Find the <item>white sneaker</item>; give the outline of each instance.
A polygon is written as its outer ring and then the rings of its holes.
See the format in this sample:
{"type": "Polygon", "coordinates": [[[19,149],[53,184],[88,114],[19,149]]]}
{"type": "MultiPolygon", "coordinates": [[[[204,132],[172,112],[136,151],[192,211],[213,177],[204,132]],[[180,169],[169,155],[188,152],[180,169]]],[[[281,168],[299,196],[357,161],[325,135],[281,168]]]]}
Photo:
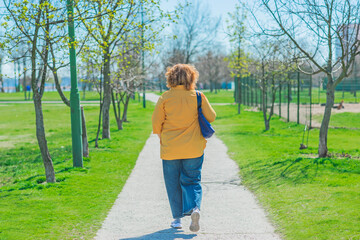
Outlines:
{"type": "Polygon", "coordinates": [[[181,220],[179,219],[175,219],[173,222],[172,221],[170,226],[173,228],[177,229],[181,229],[182,227],[181,220]]]}
{"type": "Polygon", "coordinates": [[[200,212],[198,208],[195,208],[192,213],[191,216],[191,223],[190,228],[189,226],[190,231],[195,232],[199,231],[200,227],[199,222],[200,216],[200,212]]]}

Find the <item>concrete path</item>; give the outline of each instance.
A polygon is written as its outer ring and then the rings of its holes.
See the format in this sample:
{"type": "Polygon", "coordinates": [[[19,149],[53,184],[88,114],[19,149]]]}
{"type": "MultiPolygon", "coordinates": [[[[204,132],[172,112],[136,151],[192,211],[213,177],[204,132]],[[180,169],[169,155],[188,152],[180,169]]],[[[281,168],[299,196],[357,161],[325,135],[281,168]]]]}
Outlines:
{"type": "MultiPolygon", "coordinates": [[[[183,230],[170,229],[169,224],[172,219],[162,174],[162,163],[160,157],[160,147],[157,135],[151,135],[139,156],[135,167],[104,222],[94,239],[152,240],[198,239],[203,240],[223,239],[232,240],[242,239],[267,240],[280,240],[279,236],[274,233],[274,228],[267,219],[264,211],[257,203],[252,193],[242,186],[238,174],[238,168],[234,161],[228,157],[226,146],[215,136],[208,140],[202,174],[203,199],[201,210],[201,230],[195,234],[188,229],[191,220],[187,217],[183,219],[183,230]]],[[[147,100],[157,101],[158,96],[147,94],[147,100]]]]}

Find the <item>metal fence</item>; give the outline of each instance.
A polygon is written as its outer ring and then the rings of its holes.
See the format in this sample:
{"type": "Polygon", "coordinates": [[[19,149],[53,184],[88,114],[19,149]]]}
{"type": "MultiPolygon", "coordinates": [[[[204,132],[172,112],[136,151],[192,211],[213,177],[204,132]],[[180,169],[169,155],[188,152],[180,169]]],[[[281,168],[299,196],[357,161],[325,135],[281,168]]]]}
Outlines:
{"type": "MultiPolygon", "coordinates": [[[[326,90],[327,78],[313,80],[311,75],[307,75],[295,72],[288,75],[288,79],[284,80],[275,79],[272,81],[268,81],[265,85],[264,91],[262,91],[263,84],[254,76],[250,76],[234,80],[235,86],[234,98],[235,102],[248,106],[262,108],[263,94],[265,94],[265,105],[269,112],[272,105],[272,101],[274,98],[274,113],[287,120],[308,125],[310,127],[319,127],[313,121],[313,115],[322,114],[326,100],[326,90]]],[[[358,94],[360,90],[360,79],[356,78],[349,79],[345,79],[336,87],[335,94],[335,102],[334,107],[339,106],[343,100],[348,108],[360,106],[354,104],[359,103],[358,94]]]]}

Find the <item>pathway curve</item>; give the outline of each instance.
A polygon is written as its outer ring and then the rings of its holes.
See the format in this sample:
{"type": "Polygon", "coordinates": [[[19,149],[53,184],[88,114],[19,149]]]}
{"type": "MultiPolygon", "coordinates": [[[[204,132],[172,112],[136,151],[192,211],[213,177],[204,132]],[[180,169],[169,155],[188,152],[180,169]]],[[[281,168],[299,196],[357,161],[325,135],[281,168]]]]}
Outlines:
{"type": "MultiPolygon", "coordinates": [[[[235,162],[228,157],[226,146],[215,136],[208,140],[202,174],[203,197],[200,222],[201,226],[200,232],[194,233],[188,229],[191,220],[187,217],[183,221],[183,230],[170,229],[171,214],[162,174],[162,165],[160,157],[160,148],[159,141],[156,135],[151,135],[147,141],[137,160],[136,165],[95,238],[107,240],[113,239],[142,240],[164,240],[187,239],[206,240],[221,239],[235,240],[239,239],[270,240],[280,240],[279,236],[274,233],[274,228],[267,219],[264,211],[257,203],[251,192],[241,185],[238,173],[238,168],[235,162]]],[[[147,100],[157,101],[158,96],[154,94],[147,94],[147,100]]]]}

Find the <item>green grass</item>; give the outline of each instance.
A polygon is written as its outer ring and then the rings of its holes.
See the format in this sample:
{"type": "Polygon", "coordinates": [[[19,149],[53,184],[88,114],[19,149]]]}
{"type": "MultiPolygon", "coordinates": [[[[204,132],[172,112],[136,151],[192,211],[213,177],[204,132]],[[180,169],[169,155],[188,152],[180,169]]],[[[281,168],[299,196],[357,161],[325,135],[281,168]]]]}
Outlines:
{"type": "Polygon", "coordinates": [[[113,115],[111,113],[111,140],[100,140],[98,149],[95,149],[93,140],[96,135],[98,112],[98,107],[86,105],[85,110],[90,148],[90,157],[84,159],[84,169],[72,168],[71,140],[69,108],[61,105],[43,105],[46,133],[51,156],[53,160],[57,180],[56,184],[44,184],[45,179],[44,170],[35,135],[35,118],[32,104],[12,104],[1,106],[0,133],[0,239],[92,239],[99,228],[133,168],[139,153],[151,131],[151,117],[153,106],[150,102],[146,111],[138,102],[132,102],[129,108],[128,118],[130,122],[124,124],[124,130],[116,131],[113,115]]]}
{"type": "MultiPolygon", "coordinates": [[[[335,103],[340,103],[342,99],[346,103],[350,103],[359,102],[360,100],[357,98],[355,98],[353,93],[347,92],[338,91],[336,91],[335,94],[335,103]]],[[[326,90],[320,90],[319,92],[319,88],[312,88],[312,102],[313,104],[317,104],[326,103],[326,90]]],[[[310,103],[310,100],[309,89],[305,89],[301,90],[300,91],[300,103],[302,104],[306,104],[310,103]]],[[[283,87],[281,97],[282,97],[282,101],[283,103],[287,102],[287,93],[288,89],[283,87]]],[[[293,88],[292,91],[292,103],[297,103],[297,88],[293,88]]],[[[278,97],[279,99],[279,91],[277,91],[276,98],[276,102],[279,102],[278,97]]]]}
{"type": "MultiPolygon", "coordinates": [[[[331,127],[346,128],[355,128],[360,129],[360,113],[350,113],[346,112],[344,113],[332,114],[331,117],[330,121],[330,125],[331,127]]],[[[316,120],[319,122],[323,121],[322,120],[323,116],[322,114],[318,115],[315,115],[314,118],[316,120]]]]}
{"type": "Polygon", "coordinates": [[[237,115],[236,106],[214,106],[217,113],[217,119],[214,123],[217,136],[221,138],[228,147],[228,151],[231,157],[238,163],[243,184],[254,192],[260,202],[266,209],[281,235],[287,240],[322,239],[326,240],[355,239],[360,239],[360,219],[359,215],[360,203],[360,152],[359,148],[360,136],[360,130],[334,129],[329,130],[328,144],[329,150],[333,157],[322,159],[316,157],[319,129],[310,130],[309,148],[305,150],[299,150],[299,145],[302,137],[303,125],[298,125],[294,123],[285,123],[276,118],[271,121],[271,129],[265,133],[261,113],[243,111],[241,115],[237,115]],[[341,157],[347,154],[353,157],[341,157]]]}
{"type": "MultiPolygon", "coordinates": [[[[230,90],[226,91],[227,90],[221,90],[216,93],[214,92],[216,91],[211,92],[208,90],[199,90],[204,93],[208,99],[210,103],[233,103],[234,101],[234,91],[230,90]]],[[[152,92],[158,95],[162,95],[163,91],[161,94],[159,91],[156,91],[152,92]]]]}
{"type": "MultiPolygon", "coordinates": [[[[234,103],[234,90],[227,90],[222,89],[216,94],[212,93],[208,90],[200,90],[205,93],[208,98],[210,102],[217,103],[234,103]]],[[[355,103],[355,102],[359,103],[360,99],[354,97],[352,93],[348,92],[344,92],[344,96],[342,91],[335,91],[335,103],[340,103],[342,99],[346,103],[355,103]]],[[[317,104],[326,103],[326,90],[320,90],[320,96],[319,93],[319,88],[312,88],[312,103],[317,104]]],[[[300,90],[300,104],[310,104],[309,90],[308,89],[300,90]]],[[[281,101],[283,104],[287,103],[287,88],[282,88],[281,101]]],[[[292,98],[291,103],[297,103],[297,93],[293,90],[297,90],[294,87],[292,90],[292,98]]],[[[243,102],[251,101],[251,93],[243,93],[245,100],[242,98],[243,102]],[[246,95],[249,94],[249,96],[246,95]]],[[[258,88],[257,98],[260,105],[261,92],[258,88]]],[[[275,103],[279,103],[279,90],[277,90],[275,103]]],[[[256,98],[255,90],[253,90],[253,102],[256,103],[255,96],[256,98]]],[[[270,104],[270,93],[268,93],[268,104],[270,104]]],[[[155,94],[161,95],[160,91],[154,91],[155,94]]]]}
{"type": "Polygon", "coordinates": [[[210,103],[234,103],[234,91],[230,90],[226,91],[227,90],[221,90],[216,93],[213,91],[214,92],[200,90],[206,95],[210,103]]]}
{"type": "MultiPolygon", "coordinates": [[[[24,93],[22,92],[18,92],[16,93],[0,93],[0,102],[3,101],[24,101],[24,93]]],[[[85,99],[82,91],[79,92],[80,96],[80,100],[99,100],[99,94],[95,91],[86,91],[85,95],[85,99]]],[[[62,101],[57,91],[53,91],[55,92],[45,92],[43,96],[43,101],[62,101]]],[[[70,96],[70,91],[64,91],[64,94],[69,100],[70,96]]],[[[32,96],[32,91],[31,93],[31,98],[32,96]]],[[[31,100],[26,100],[29,101],[33,101],[31,100]]]]}

